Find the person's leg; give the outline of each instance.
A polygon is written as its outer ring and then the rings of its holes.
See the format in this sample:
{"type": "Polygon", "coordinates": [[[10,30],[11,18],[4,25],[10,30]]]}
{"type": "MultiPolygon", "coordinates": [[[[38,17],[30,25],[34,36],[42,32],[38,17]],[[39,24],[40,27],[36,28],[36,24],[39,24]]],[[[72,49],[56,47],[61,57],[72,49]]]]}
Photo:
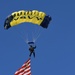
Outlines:
{"type": "Polygon", "coordinates": [[[32,53],[31,51],[29,56],[31,57],[32,53]]]}
{"type": "Polygon", "coordinates": [[[35,57],[35,52],[33,52],[33,56],[35,57]]]}

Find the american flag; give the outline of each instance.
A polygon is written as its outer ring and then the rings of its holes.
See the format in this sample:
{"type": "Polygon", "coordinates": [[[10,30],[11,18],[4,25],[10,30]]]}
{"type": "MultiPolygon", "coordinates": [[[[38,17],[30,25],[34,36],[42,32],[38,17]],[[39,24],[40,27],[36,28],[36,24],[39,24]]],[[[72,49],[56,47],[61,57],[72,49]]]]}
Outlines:
{"type": "Polygon", "coordinates": [[[31,62],[30,57],[22,66],[22,67],[17,70],[14,75],[31,75],[31,62]]]}

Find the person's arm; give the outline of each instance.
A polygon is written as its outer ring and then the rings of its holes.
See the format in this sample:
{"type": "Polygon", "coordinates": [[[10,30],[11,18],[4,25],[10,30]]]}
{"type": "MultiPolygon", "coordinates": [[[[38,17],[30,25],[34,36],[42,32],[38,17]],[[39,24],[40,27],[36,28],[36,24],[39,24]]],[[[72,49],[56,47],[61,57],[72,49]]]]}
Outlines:
{"type": "Polygon", "coordinates": [[[29,50],[31,50],[30,47],[29,50]]]}
{"type": "Polygon", "coordinates": [[[34,50],[36,47],[35,45],[34,50]]]}

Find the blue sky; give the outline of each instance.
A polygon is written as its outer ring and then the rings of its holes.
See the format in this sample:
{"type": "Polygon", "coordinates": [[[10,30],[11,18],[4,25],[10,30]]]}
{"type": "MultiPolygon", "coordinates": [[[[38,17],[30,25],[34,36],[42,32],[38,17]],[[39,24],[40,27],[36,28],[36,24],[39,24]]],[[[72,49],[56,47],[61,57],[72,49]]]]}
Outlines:
{"type": "MultiPolygon", "coordinates": [[[[0,36],[0,75],[14,75],[15,71],[28,59],[29,55],[28,46],[21,37],[21,35],[17,33],[17,30],[15,29],[18,29],[18,31],[22,31],[23,35],[26,35],[26,29],[24,30],[24,27],[26,27],[26,25],[32,25],[28,23],[27,22],[25,26],[24,24],[16,27],[12,27],[12,28],[8,30],[4,30],[4,22],[6,17],[10,14],[15,11],[22,10],[34,10],[34,9],[45,12],[45,13],[50,15],[52,17],[52,21],[48,28],[48,29],[39,28],[42,30],[40,37],[37,39],[36,43],[37,47],[35,51],[36,53],[36,58],[33,58],[33,55],[31,59],[32,75],[75,75],[75,1],[73,0],[10,0],[3,0],[1,1],[0,2],[0,36]],[[20,26],[22,28],[23,30],[20,30],[20,26]]],[[[28,27],[28,30],[30,30],[33,28],[28,27]]]]}

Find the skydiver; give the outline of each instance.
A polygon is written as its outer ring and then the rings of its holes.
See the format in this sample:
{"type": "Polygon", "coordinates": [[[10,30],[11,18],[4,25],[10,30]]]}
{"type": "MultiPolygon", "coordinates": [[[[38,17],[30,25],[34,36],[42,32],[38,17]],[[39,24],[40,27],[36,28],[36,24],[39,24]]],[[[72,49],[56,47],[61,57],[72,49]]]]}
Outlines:
{"type": "Polygon", "coordinates": [[[34,48],[31,44],[29,49],[30,53],[29,57],[30,56],[31,58],[32,52],[34,57],[35,57],[35,53],[34,49],[36,49],[36,45],[34,48]]]}

